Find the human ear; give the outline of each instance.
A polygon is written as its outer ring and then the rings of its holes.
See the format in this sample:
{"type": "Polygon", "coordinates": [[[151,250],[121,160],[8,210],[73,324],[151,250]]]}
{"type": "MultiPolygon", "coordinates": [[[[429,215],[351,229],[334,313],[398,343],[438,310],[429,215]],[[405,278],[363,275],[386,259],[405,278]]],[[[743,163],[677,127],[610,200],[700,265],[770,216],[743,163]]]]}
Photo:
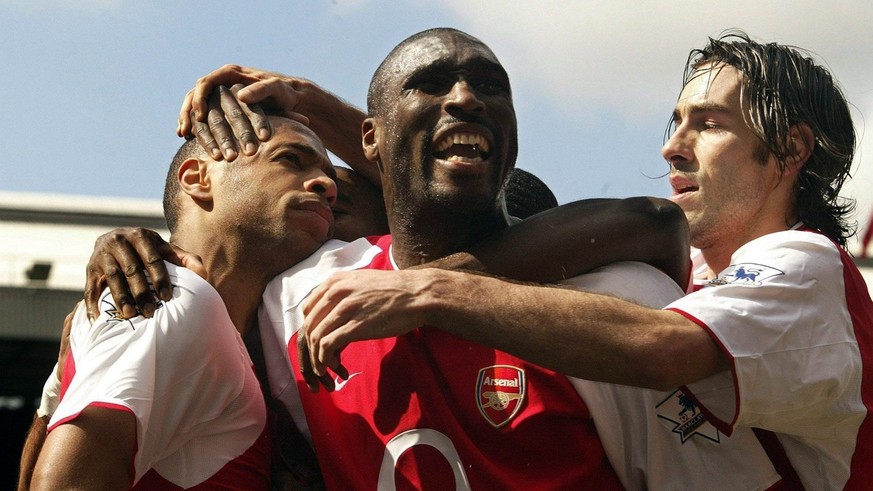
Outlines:
{"type": "Polygon", "coordinates": [[[816,142],[812,129],[805,123],[799,123],[790,127],[787,145],[786,172],[791,173],[797,173],[810,157],[814,149],[816,142]]]}
{"type": "Polygon", "coordinates": [[[381,164],[377,141],[379,136],[379,131],[374,118],[367,118],[363,121],[361,130],[362,134],[362,146],[365,157],[370,161],[375,162],[381,171],[381,164]]]}
{"type": "Polygon", "coordinates": [[[207,172],[208,165],[193,157],[186,160],[181,164],[177,175],[180,187],[186,194],[197,200],[204,201],[211,201],[211,180],[207,172]]]}

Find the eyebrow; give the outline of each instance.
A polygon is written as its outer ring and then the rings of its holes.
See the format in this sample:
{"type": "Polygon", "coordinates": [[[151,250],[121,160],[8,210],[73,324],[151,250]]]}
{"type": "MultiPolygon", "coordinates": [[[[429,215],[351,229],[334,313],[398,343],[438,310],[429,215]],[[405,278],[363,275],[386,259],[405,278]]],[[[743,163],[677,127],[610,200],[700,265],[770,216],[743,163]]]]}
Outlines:
{"type": "MultiPolygon", "coordinates": [[[[704,113],[718,113],[727,114],[731,113],[731,109],[727,105],[716,103],[710,101],[706,101],[701,103],[685,103],[686,112],[689,116],[698,115],[704,113]]],[[[678,108],[673,110],[673,121],[680,119],[680,114],[678,108]]]]}
{"type": "Polygon", "coordinates": [[[275,149],[279,152],[290,149],[294,149],[308,157],[320,160],[325,160],[322,155],[316,149],[310,145],[305,143],[293,142],[279,144],[275,149]]]}
{"type": "Polygon", "coordinates": [[[287,143],[282,146],[291,147],[298,150],[307,155],[313,157],[321,157],[318,153],[314,148],[309,145],[302,143],[287,143]]]}
{"type": "Polygon", "coordinates": [[[444,59],[435,60],[429,64],[414,70],[404,79],[403,86],[407,85],[418,78],[428,76],[434,73],[445,72],[445,71],[452,72],[469,69],[490,72],[504,78],[508,81],[509,77],[504,68],[501,64],[480,56],[461,64],[456,63],[454,60],[444,59]]]}

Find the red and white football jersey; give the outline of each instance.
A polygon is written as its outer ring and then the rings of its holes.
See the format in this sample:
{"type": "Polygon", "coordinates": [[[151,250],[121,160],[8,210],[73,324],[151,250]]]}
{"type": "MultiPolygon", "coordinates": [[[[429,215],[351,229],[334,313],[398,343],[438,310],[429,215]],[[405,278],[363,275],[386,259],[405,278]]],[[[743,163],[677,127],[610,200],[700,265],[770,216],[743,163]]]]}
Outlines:
{"type": "Polygon", "coordinates": [[[687,388],[715,426],[727,434],[749,427],[772,431],[807,489],[871,489],[873,485],[873,428],[869,414],[873,401],[873,307],[866,285],[848,254],[822,235],[808,230],[790,230],[765,235],[742,246],[732,256],[730,266],[702,288],[671,304],[668,309],[681,313],[705,329],[722,350],[732,369],[698,382],[687,388]]]}
{"type": "Polygon", "coordinates": [[[293,382],[273,388],[276,396],[293,390],[301,402],[309,432],[329,489],[622,489],[606,457],[585,404],[567,378],[494,349],[464,340],[432,327],[420,327],[400,337],[352,343],[343,350],[343,362],[350,372],[348,380],[338,382],[336,391],[310,394],[298,372],[295,335],[301,324],[300,303],[324,277],[319,265],[391,270],[390,236],[351,244],[350,250],[323,248],[321,257],[300,264],[276,283],[265,294],[266,321],[289,329],[284,348],[291,353],[293,382]],[[337,260],[352,251],[349,263],[337,260]]]}
{"type": "MultiPolygon", "coordinates": [[[[390,237],[348,243],[330,241],[313,256],[277,278],[266,290],[261,318],[271,390],[289,408],[301,430],[313,440],[328,484],[333,487],[438,488],[501,488],[520,489],[599,488],[616,485],[602,461],[603,446],[626,489],[769,489],[780,479],[751,430],[739,432],[730,438],[698,420],[699,410],[685,417],[675,392],[659,392],[572,379],[519,360],[511,355],[457,338],[432,327],[423,327],[398,338],[353,343],[343,350],[343,362],[351,373],[348,381],[337,380],[336,392],[311,395],[298,374],[295,333],[303,324],[302,303],[312,290],[333,272],[365,268],[395,269],[390,260],[390,237]],[[600,433],[601,445],[591,426],[591,415],[600,433]]],[[[572,285],[660,307],[684,293],[666,275],[643,263],[617,263],[572,280],[572,285]]]]}
{"type": "Polygon", "coordinates": [[[132,413],[137,421],[137,446],[134,463],[136,489],[268,489],[270,474],[270,451],[264,400],[247,351],[218,294],[210,284],[189,270],[167,263],[173,285],[173,299],[160,305],[152,318],[120,319],[108,289],[100,298],[101,314],[92,326],[83,307],[77,309],[70,337],[70,353],[63,375],[60,402],[50,422],[49,430],[76,419],[87,406],[102,406],[132,413]]]}

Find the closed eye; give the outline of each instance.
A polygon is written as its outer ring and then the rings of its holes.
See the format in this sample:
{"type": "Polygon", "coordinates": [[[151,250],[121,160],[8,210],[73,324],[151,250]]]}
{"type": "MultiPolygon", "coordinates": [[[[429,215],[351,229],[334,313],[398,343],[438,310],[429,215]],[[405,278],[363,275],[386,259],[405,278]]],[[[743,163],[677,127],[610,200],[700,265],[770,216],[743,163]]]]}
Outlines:
{"type": "Polygon", "coordinates": [[[293,168],[298,169],[302,169],[302,163],[300,158],[296,153],[288,153],[282,154],[279,158],[280,160],[288,162],[293,168]]]}

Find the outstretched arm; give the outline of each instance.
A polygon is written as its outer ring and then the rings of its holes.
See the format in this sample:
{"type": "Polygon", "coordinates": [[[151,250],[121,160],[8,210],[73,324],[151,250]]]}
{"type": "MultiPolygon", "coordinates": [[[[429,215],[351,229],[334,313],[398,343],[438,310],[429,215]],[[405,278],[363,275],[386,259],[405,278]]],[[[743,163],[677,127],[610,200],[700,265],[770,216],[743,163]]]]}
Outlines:
{"type": "Polygon", "coordinates": [[[522,221],[473,246],[470,250],[430,263],[428,267],[476,271],[527,282],[552,283],[588,272],[601,266],[619,261],[638,261],[647,263],[661,270],[669,276],[684,290],[690,278],[689,239],[688,225],[683,212],[678,206],[665,199],[646,197],[634,197],[623,199],[592,199],[578,201],[554,208],[522,221]]]}
{"type": "Polygon", "coordinates": [[[576,377],[635,386],[665,389],[699,380],[726,367],[718,349],[707,333],[693,322],[674,312],[647,308],[612,297],[563,288],[519,284],[480,275],[436,269],[393,271],[366,270],[338,273],[313,292],[304,307],[305,323],[300,337],[306,337],[311,354],[311,363],[316,376],[325,374],[325,368],[345,370],[341,365],[340,352],[352,341],[401,335],[418,326],[432,325],[461,337],[505,351],[542,366],[576,377]]]}
{"type": "MultiPolygon", "coordinates": [[[[688,224],[681,209],[670,201],[656,198],[639,197],[618,200],[612,199],[583,200],[543,212],[504,230],[466,251],[429,263],[426,267],[472,271],[538,283],[552,283],[582,274],[604,265],[619,261],[637,261],[649,263],[665,272],[684,290],[689,280],[690,272],[688,224]]],[[[370,310],[349,310],[355,314],[339,316],[342,321],[333,319],[324,330],[319,330],[320,321],[346,296],[359,292],[349,289],[340,293],[332,289],[333,283],[329,282],[316,290],[324,301],[307,305],[305,330],[298,338],[298,355],[305,379],[311,390],[316,390],[319,382],[331,389],[332,381],[322,369],[329,358],[331,367],[342,376],[345,370],[336,359],[314,353],[326,332],[342,327],[345,332],[341,346],[355,340],[393,335],[385,332],[368,332],[371,321],[370,310]],[[314,310],[324,311],[316,316],[309,313],[314,310]],[[360,312],[367,312],[367,319],[361,318],[360,312]]],[[[380,306],[392,305],[388,299],[398,300],[391,295],[405,291],[401,288],[391,288],[381,292],[364,282],[357,285],[362,289],[369,289],[367,301],[373,303],[369,298],[384,295],[380,306]]],[[[520,356],[530,348],[516,349],[529,343],[522,329],[515,337],[507,336],[501,339],[510,343],[505,350],[520,356]]],[[[414,296],[400,301],[397,308],[409,316],[418,304],[414,298],[420,291],[413,290],[414,296]]],[[[540,349],[551,350],[564,339],[553,336],[540,349]]],[[[573,366],[546,363],[549,368],[568,370],[573,366]]],[[[470,339],[487,342],[474,331],[470,339]]],[[[409,319],[407,327],[420,325],[409,319]]],[[[341,347],[331,352],[338,355],[341,347]]]]}
{"type": "Polygon", "coordinates": [[[238,152],[232,135],[237,135],[247,154],[254,153],[259,142],[269,138],[272,130],[262,112],[247,109],[259,104],[267,112],[282,115],[308,124],[321,139],[327,148],[375,185],[381,187],[378,168],[363,155],[361,140],[361,128],[366,115],[363,111],[309,80],[237,65],[226,65],[197,80],[195,86],[186,96],[180,111],[177,132],[180,136],[196,136],[206,150],[218,158],[234,159],[238,152]],[[227,87],[242,84],[236,94],[236,100],[226,97],[216,97],[216,92],[222,85],[227,87]]]}

